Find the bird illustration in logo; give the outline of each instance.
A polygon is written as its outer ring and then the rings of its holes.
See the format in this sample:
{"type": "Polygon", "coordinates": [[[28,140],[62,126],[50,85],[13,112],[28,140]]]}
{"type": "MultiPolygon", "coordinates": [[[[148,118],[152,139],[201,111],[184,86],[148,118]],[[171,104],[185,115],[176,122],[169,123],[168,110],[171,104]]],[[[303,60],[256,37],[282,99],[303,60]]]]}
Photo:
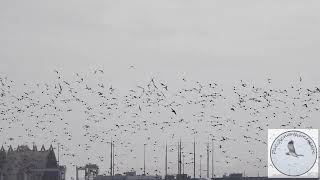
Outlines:
{"type": "Polygon", "coordinates": [[[290,151],[285,154],[288,155],[296,157],[303,156],[302,154],[297,154],[295,150],[294,143],[294,141],[293,140],[289,141],[287,146],[289,150],[290,151]]]}

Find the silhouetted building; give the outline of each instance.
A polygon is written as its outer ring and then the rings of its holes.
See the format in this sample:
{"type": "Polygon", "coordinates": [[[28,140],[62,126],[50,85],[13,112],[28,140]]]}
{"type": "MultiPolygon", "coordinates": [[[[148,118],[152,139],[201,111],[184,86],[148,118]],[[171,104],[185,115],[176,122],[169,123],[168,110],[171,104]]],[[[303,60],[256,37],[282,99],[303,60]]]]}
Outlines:
{"type": "Polygon", "coordinates": [[[60,170],[61,178],[60,180],[65,180],[66,178],[66,166],[59,166],[58,169],[60,170]]]}
{"type": "Polygon", "coordinates": [[[173,175],[167,175],[163,178],[166,180],[174,180],[175,178],[175,176],[173,175]]]}
{"type": "Polygon", "coordinates": [[[94,180],[125,180],[126,178],[126,176],[119,175],[111,176],[107,175],[109,176],[101,175],[99,175],[95,177],[94,180]]]}
{"type": "Polygon", "coordinates": [[[91,180],[95,178],[97,175],[98,177],[99,169],[98,165],[89,163],[84,166],[76,166],[76,180],[79,180],[79,171],[84,171],[85,175],[84,179],[87,180],[91,180]]]}
{"type": "Polygon", "coordinates": [[[52,145],[47,151],[43,145],[39,152],[34,144],[32,151],[28,146],[18,146],[16,150],[15,150],[10,146],[7,153],[3,147],[0,150],[0,180],[62,180],[61,172],[65,174],[65,168],[59,167],[57,163],[55,154],[52,145]]]}
{"type": "Polygon", "coordinates": [[[161,176],[153,176],[137,175],[139,176],[135,175],[134,176],[130,175],[125,175],[125,176],[118,174],[119,175],[112,176],[108,176],[100,175],[94,178],[94,180],[160,180],[162,179],[161,176]]]}
{"type": "Polygon", "coordinates": [[[222,176],[224,177],[214,178],[214,180],[320,180],[317,178],[276,178],[260,177],[246,177],[241,174],[243,173],[235,173],[231,174],[222,176]]]}
{"type": "Polygon", "coordinates": [[[177,174],[176,177],[177,180],[189,180],[192,178],[186,174],[177,174]]]}
{"type": "Polygon", "coordinates": [[[136,172],[134,171],[129,171],[131,172],[125,172],[125,174],[124,172],[125,176],[136,176],[136,172]]]}
{"type": "Polygon", "coordinates": [[[162,179],[161,176],[153,176],[144,175],[140,176],[128,176],[127,175],[126,180],[161,180],[162,179]]]}

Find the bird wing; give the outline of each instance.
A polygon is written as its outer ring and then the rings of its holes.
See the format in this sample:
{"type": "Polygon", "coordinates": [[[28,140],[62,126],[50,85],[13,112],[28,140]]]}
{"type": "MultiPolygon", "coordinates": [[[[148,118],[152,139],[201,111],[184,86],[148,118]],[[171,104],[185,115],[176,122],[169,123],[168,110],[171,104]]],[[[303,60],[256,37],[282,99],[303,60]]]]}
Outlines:
{"type": "Polygon", "coordinates": [[[294,153],[295,153],[295,149],[293,143],[288,143],[288,146],[289,152],[294,153]]]}

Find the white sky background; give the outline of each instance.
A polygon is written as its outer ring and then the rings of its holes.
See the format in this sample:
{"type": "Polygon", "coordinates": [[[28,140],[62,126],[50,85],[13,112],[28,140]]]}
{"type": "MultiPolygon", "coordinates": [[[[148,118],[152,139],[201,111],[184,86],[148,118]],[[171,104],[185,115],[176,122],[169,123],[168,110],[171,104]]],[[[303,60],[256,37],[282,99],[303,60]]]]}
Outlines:
{"type": "MultiPolygon", "coordinates": [[[[284,86],[289,87],[291,82],[296,82],[301,75],[304,85],[318,86],[320,79],[319,62],[320,35],[320,2],[316,0],[299,1],[295,0],[275,0],[257,1],[251,0],[169,1],[165,0],[157,1],[151,0],[127,1],[119,0],[115,1],[99,0],[94,1],[74,0],[70,1],[60,0],[51,1],[35,0],[24,1],[10,0],[1,0],[0,5],[0,73],[20,83],[25,82],[50,82],[54,77],[53,70],[58,68],[67,78],[78,72],[90,74],[96,68],[104,69],[105,73],[101,79],[121,91],[126,92],[130,87],[148,82],[152,76],[164,80],[169,86],[174,88],[179,87],[182,77],[189,79],[203,81],[216,81],[229,89],[241,79],[258,84],[264,84],[267,78],[272,78],[275,86],[284,86]],[[136,68],[129,68],[132,64],[136,68]]],[[[311,119],[313,125],[319,128],[318,114],[311,119]]],[[[235,164],[234,171],[244,171],[235,164]]],[[[256,175],[256,171],[252,169],[251,175],[256,175]]]]}

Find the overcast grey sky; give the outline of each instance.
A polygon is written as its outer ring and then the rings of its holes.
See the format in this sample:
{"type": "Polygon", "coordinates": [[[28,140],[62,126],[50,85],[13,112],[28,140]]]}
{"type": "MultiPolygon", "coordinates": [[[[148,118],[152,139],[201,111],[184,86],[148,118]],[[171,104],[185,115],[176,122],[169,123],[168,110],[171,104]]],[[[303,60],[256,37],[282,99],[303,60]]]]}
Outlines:
{"type": "MultiPolygon", "coordinates": [[[[105,73],[102,80],[123,91],[135,85],[148,82],[151,77],[158,77],[164,81],[171,87],[179,88],[179,83],[182,77],[186,77],[195,81],[217,81],[224,87],[231,87],[242,79],[258,84],[266,82],[266,78],[272,78],[276,86],[288,86],[302,75],[305,85],[317,86],[320,81],[320,56],[319,52],[320,44],[320,2],[316,0],[207,0],[194,1],[190,0],[88,0],[57,0],[53,1],[35,0],[22,1],[14,0],[1,0],[0,5],[0,73],[18,82],[46,82],[54,79],[53,69],[59,70],[67,77],[73,76],[75,72],[90,73],[97,68],[104,69],[105,73]]],[[[312,118],[312,124],[316,125],[317,116],[312,118]]]]}
{"type": "Polygon", "coordinates": [[[21,78],[38,77],[39,72],[44,78],[46,73],[55,67],[66,70],[86,70],[92,67],[103,67],[116,78],[124,78],[128,65],[134,65],[139,68],[141,76],[152,73],[160,73],[166,70],[166,74],[187,73],[201,77],[207,74],[220,75],[229,75],[224,78],[233,78],[233,75],[248,77],[254,75],[258,77],[268,75],[275,75],[289,78],[295,75],[304,73],[311,78],[320,77],[315,74],[318,65],[319,31],[319,2],[315,0],[301,1],[254,1],[246,0],[236,1],[232,0],[222,1],[150,1],[146,0],[132,1],[86,1],[82,0],[72,1],[47,1],[35,0],[27,1],[3,0],[1,4],[0,18],[1,58],[1,71],[7,74],[21,78]]]}

